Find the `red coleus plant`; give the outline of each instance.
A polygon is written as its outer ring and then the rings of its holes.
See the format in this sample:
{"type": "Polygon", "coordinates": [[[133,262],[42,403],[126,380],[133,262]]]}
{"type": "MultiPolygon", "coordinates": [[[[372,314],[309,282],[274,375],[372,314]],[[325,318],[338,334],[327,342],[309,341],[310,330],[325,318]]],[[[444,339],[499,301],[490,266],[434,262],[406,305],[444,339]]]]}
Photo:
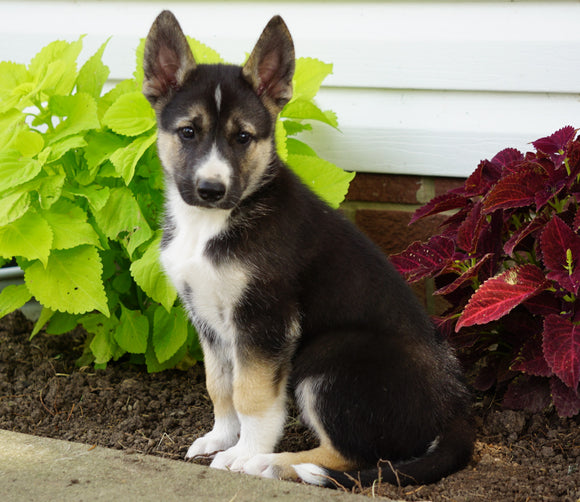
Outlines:
{"type": "Polygon", "coordinates": [[[507,407],[538,411],[553,403],[560,416],[573,416],[580,412],[580,144],[573,127],[565,127],[552,135],[533,142],[536,152],[524,154],[514,149],[503,150],[490,160],[483,160],[463,186],[435,198],[414,213],[412,222],[429,215],[455,210],[441,225],[441,232],[425,243],[415,242],[403,252],[392,257],[393,264],[411,282],[434,277],[437,294],[446,298],[453,307],[435,320],[439,328],[459,350],[464,360],[475,373],[474,386],[481,390],[505,390],[502,403],[507,407]]]}

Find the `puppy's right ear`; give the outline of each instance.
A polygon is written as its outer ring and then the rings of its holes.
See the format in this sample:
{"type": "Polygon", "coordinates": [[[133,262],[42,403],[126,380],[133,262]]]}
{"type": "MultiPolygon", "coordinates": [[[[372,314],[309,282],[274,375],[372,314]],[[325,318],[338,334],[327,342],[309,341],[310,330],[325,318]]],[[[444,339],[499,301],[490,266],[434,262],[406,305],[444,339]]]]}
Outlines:
{"type": "Polygon", "coordinates": [[[171,92],[180,88],[183,84],[188,74],[197,67],[188,43],[175,16],[171,12],[166,10],[159,14],[152,26],[146,40],[143,64],[144,69],[143,94],[154,107],[159,100],[169,96],[171,92]]]}

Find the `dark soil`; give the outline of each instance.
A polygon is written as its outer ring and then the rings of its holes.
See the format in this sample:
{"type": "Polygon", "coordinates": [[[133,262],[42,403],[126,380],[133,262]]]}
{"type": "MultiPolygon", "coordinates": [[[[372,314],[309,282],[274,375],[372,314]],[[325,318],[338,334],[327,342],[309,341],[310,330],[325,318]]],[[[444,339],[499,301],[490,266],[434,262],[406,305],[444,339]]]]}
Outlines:
{"type": "MultiPolygon", "coordinates": [[[[182,460],[193,439],[211,429],[212,423],[211,405],[205,389],[202,365],[197,365],[187,371],[170,371],[149,375],[143,368],[124,363],[113,364],[106,370],[95,370],[91,367],[77,368],[75,362],[82,352],[84,334],[80,331],[58,336],[39,334],[32,341],[28,340],[32,327],[20,314],[13,314],[0,321],[0,428],[20,432],[74,441],[182,460]]],[[[471,501],[561,501],[578,502],[580,498],[580,419],[560,419],[554,413],[534,414],[505,410],[495,407],[491,399],[483,397],[475,406],[478,439],[474,459],[466,469],[432,485],[400,488],[383,484],[362,491],[367,495],[380,495],[403,500],[471,501]]],[[[290,417],[281,449],[296,450],[314,446],[312,438],[295,418],[290,417]]]]}

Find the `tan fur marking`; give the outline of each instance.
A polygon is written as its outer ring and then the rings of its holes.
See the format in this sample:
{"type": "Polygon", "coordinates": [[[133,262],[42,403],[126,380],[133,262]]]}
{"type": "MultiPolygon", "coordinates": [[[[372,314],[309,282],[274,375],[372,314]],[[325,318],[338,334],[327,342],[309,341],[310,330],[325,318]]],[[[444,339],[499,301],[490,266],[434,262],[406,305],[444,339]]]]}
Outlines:
{"type": "Polygon", "coordinates": [[[233,397],[232,376],[228,369],[224,367],[223,361],[215,357],[211,350],[204,350],[204,362],[206,374],[206,386],[213,405],[215,417],[230,415],[234,409],[233,397]]]}
{"type": "Polygon", "coordinates": [[[264,175],[265,171],[267,170],[272,153],[272,145],[270,139],[265,139],[254,142],[251,146],[242,164],[242,170],[247,180],[243,195],[245,197],[254,192],[260,185],[266,181],[264,175]]]}
{"type": "Polygon", "coordinates": [[[322,443],[319,447],[309,450],[298,452],[287,452],[281,453],[276,456],[275,467],[274,467],[277,477],[281,479],[293,480],[297,480],[297,474],[292,466],[304,463],[310,463],[330,469],[340,471],[348,471],[357,468],[356,464],[346,459],[328,443],[322,443]]]}
{"type": "Polygon", "coordinates": [[[242,367],[237,369],[233,382],[235,410],[239,413],[251,416],[260,416],[270,409],[286,385],[286,377],[277,385],[275,375],[275,368],[272,366],[260,361],[249,361],[244,363],[242,367]]]}

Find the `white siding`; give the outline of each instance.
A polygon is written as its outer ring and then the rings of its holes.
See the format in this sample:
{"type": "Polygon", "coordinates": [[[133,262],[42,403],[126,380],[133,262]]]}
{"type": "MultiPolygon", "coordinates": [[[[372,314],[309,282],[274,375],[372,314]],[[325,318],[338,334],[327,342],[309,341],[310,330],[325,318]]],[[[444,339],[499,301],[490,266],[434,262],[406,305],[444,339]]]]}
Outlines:
{"type": "Polygon", "coordinates": [[[346,169],[373,172],[467,176],[482,158],[490,157],[504,147],[530,148],[527,143],[566,125],[580,126],[580,2],[470,2],[458,1],[436,2],[306,2],[178,1],[174,2],[62,1],[0,1],[0,60],[28,61],[43,45],[57,38],[72,40],[86,33],[85,54],[91,54],[108,36],[113,36],[105,55],[113,81],[129,77],[134,68],[133,50],[161,8],[169,8],[177,15],[185,32],[216,49],[231,62],[241,62],[272,14],[281,13],[292,31],[298,56],[313,56],[334,64],[334,72],[320,94],[319,105],[337,111],[341,133],[326,128],[306,138],[322,155],[346,169]]]}

